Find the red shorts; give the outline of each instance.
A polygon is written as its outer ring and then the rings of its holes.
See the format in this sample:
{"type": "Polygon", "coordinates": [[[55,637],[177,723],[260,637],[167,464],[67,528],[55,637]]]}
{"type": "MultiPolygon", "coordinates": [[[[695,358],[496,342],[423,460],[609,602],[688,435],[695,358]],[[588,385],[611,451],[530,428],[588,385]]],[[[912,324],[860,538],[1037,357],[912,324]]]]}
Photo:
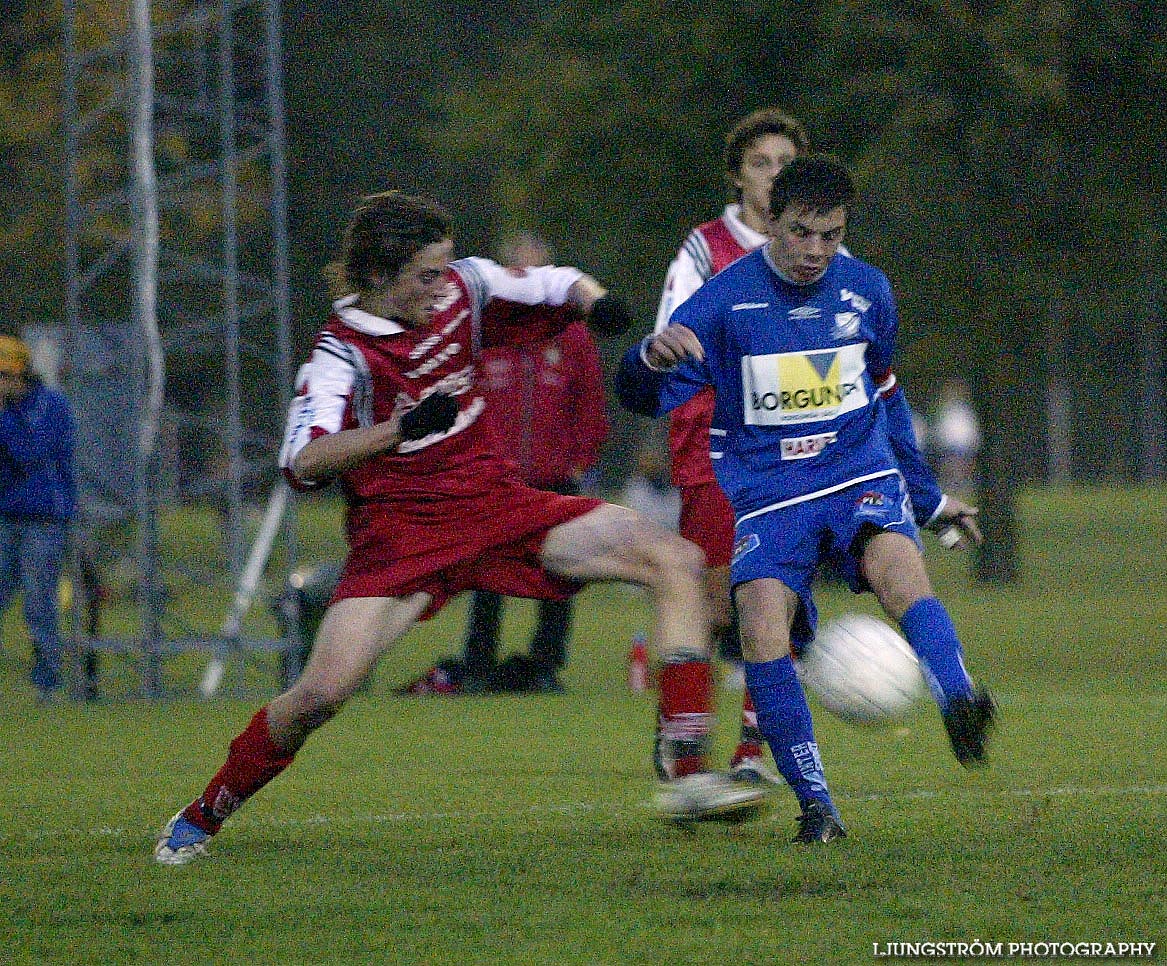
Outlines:
{"type": "Polygon", "coordinates": [[[707,567],[729,567],[733,550],[735,517],[732,507],[717,482],[680,487],[681,507],[679,530],[681,536],[701,547],[705,554],[707,567]]]}
{"type": "Polygon", "coordinates": [[[422,619],[431,617],[453,596],[467,589],[483,589],[508,596],[563,600],[575,593],[580,585],[542,570],[538,557],[547,534],[554,527],[581,516],[603,504],[594,498],[563,496],[531,488],[517,482],[506,482],[474,497],[448,497],[429,503],[369,503],[348,509],[347,523],[349,554],[331,602],[358,597],[403,597],[422,591],[433,598],[422,619]]]}

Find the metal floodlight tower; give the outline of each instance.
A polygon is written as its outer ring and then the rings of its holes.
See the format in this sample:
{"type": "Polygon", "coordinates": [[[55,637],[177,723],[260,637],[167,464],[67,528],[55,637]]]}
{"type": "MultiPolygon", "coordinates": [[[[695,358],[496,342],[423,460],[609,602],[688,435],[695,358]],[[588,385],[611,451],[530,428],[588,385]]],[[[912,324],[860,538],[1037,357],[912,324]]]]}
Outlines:
{"type": "MultiPolygon", "coordinates": [[[[223,655],[234,647],[278,648],[278,642],[250,642],[239,639],[239,617],[226,620],[224,632],[169,631],[177,617],[165,613],[166,582],[159,539],[159,506],[179,496],[211,497],[223,509],[226,565],[233,588],[256,569],[256,552],[245,567],[245,494],[273,468],[291,379],[285,142],[279,0],[127,0],[124,19],[111,20],[110,5],[64,0],[65,69],[67,348],[79,426],[79,477],[87,526],[117,521],[135,525],[142,636],[132,644],[89,640],[95,648],[141,649],[143,689],[150,697],[162,694],[161,661],[169,653],[198,647],[223,655]]],[[[269,503],[283,509],[285,493],[269,503]]]]}

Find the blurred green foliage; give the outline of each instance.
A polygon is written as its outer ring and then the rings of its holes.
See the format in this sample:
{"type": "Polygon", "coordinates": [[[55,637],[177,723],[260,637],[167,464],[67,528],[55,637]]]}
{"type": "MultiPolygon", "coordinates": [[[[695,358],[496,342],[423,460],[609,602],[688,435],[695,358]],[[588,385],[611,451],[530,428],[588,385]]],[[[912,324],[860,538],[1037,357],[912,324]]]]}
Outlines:
{"type": "MultiPolygon", "coordinates": [[[[848,242],[856,253],[886,269],[897,289],[903,314],[901,374],[916,408],[928,410],[937,381],[955,372],[971,381],[986,434],[986,500],[1002,512],[986,522],[1000,536],[1012,530],[1015,485],[1045,475],[1047,398],[1056,375],[1070,384],[1073,469],[1081,477],[1134,478],[1147,446],[1148,386],[1163,389],[1162,343],[1165,174],[1161,140],[1167,91],[1167,8],[1148,0],[1117,5],[1088,0],[893,2],[870,0],[781,0],[763,4],[569,1],[535,8],[507,0],[489,9],[454,0],[423,4],[372,1],[361,5],[284,5],[296,353],[304,353],[327,299],[321,274],[352,204],[364,192],[392,186],[432,193],[455,209],[462,252],[486,253],[503,230],[527,226],[548,236],[563,262],[579,264],[629,296],[648,328],[668,261],[690,226],[716,214],[724,201],[720,139],[738,117],[756,107],[778,103],[804,117],[818,147],[838,153],[854,166],[864,195],[848,242]]],[[[17,3],[4,23],[0,84],[0,146],[18,174],[0,209],[0,260],[9,281],[8,327],[60,316],[59,33],[41,6],[17,3]]],[[[645,423],[617,412],[607,466],[614,479],[645,423]]],[[[95,0],[85,8],[98,21],[109,0],[95,0]]],[[[604,348],[609,365],[624,346],[614,341],[604,348]]]]}

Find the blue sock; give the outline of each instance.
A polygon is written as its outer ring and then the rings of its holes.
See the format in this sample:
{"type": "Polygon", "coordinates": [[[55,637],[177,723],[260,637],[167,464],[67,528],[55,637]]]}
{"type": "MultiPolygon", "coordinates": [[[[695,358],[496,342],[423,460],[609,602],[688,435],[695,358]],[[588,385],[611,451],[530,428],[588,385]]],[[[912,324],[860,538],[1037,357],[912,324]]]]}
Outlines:
{"type": "Polygon", "coordinates": [[[826,784],[809,708],[792,659],[788,656],[774,661],[744,664],[746,682],[757,713],[758,726],[771,748],[777,767],[802,804],[812,800],[823,802],[837,815],[826,784]]]}
{"type": "Polygon", "coordinates": [[[952,621],[943,604],[934,597],[921,599],[908,608],[899,623],[908,642],[920,659],[925,678],[936,702],[943,709],[953,697],[971,696],[973,692],[972,682],[964,666],[962,648],[952,621]]]}

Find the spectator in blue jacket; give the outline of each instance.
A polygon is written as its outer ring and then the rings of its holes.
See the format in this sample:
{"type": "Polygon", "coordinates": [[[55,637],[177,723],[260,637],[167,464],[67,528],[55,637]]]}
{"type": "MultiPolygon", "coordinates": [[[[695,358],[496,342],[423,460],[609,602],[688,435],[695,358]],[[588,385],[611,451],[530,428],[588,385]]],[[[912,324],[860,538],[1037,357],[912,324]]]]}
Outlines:
{"type": "Polygon", "coordinates": [[[23,591],[24,613],[32,641],[35,662],[30,676],[42,703],[56,700],[61,694],[61,647],[58,626],[58,588],[64,560],[68,526],[77,506],[73,472],[74,417],[66,397],[58,391],[46,386],[31,372],[29,348],[21,339],[0,335],[0,618],[18,589],[23,591]]]}

